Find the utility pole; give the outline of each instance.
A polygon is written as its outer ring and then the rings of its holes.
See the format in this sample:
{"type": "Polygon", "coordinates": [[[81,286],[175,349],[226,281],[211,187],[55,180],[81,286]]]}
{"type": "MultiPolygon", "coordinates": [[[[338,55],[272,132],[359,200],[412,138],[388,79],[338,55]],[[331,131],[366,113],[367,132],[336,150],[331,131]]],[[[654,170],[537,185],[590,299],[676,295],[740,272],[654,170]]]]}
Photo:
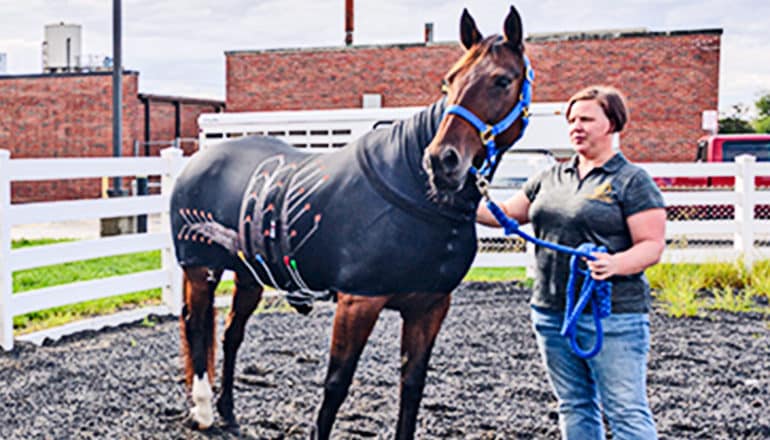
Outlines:
{"type": "MultiPolygon", "coordinates": [[[[113,157],[120,157],[122,150],[122,66],[121,39],[122,39],[121,24],[121,0],[113,0],[113,73],[112,77],[113,87],[113,128],[112,132],[113,136],[113,157]]],[[[113,187],[109,192],[110,196],[117,197],[124,195],[122,187],[122,180],[120,176],[115,176],[113,179],[113,187]]]]}
{"type": "MultiPolygon", "coordinates": [[[[122,156],[122,81],[123,71],[122,67],[121,46],[121,0],[113,0],[113,71],[112,79],[113,109],[112,126],[113,156],[117,158],[122,156]]],[[[101,228],[100,233],[101,237],[125,234],[134,232],[135,218],[131,216],[122,216],[124,217],[100,218],[101,228]]],[[[113,176],[113,185],[107,191],[108,197],[120,197],[128,195],[123,189],[121,176],[113,176]]]]}
{"type": "Polygon", "coordinates": [[[353,42],[354,15],[354,0],[345,0],[345,46],[352,46],[353,42]]]}

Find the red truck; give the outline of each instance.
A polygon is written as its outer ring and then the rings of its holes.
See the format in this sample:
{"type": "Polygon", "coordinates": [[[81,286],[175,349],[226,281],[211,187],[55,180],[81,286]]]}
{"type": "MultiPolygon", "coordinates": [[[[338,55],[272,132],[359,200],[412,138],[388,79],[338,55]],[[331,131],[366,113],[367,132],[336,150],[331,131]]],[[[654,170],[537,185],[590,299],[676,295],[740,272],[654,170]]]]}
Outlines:
{"type": "MultiPolygon", "coordinates": [[[[755,156],[758,162],[770,162],[770,134],[718,134],[702,138],[698,141],[696,162],[732,162],[738,155],[747,154],[755,156]]],[[[666,190],[689,189],[704,190],[729,187],[734,185],[734,177],[707,177],[658,177],[654,178],[659,187],[666,190]]],[[[680,217],[681,211],[686,212],[688,217],[706,219],[724,219],[733,217],[733,206],[694,207],[672,207],[668,209],[670,218],[680,217]],[[694,212],[692,208],[702,208],[694,212]]],[[[770,207],[758,204],[755,208],[755,217],[760,218],[770,218],[770,207]]],[[[754,184],[758,187],[770,187],[770,176],[756,176],[754,184]]]]}
{"type": "MultiPolygon", "coordinates": [[[[736,157],[742,154],[749,154],[755,156],[758,162],[770,162],[770,134],[719,134],[701,138],[698,143],[696,162],[729,162],[734,161],[736,157]]],[[[716,187],[730,187],[734,185],[734,177],[659,177],[654,179],[660,187],[665,189],[701,187],[711,188],[716,187]]],[[[770,176],[756,176],[756,185],[764,187],[770,186],[770,176]]]]}

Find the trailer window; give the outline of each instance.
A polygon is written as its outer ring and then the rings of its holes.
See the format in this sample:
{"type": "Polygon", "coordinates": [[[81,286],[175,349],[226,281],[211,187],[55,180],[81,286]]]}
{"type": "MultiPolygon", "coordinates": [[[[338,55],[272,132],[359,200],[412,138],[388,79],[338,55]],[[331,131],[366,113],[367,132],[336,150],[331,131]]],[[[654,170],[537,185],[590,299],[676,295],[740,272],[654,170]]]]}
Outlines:
{"type": "Polygon", "coordinates": [[[734,161],[736,157],[742,154],[749,154],[755,156],[758,162],[770,162],[770,141],[765,142],[761,141],[746,142],[734,141],[727,141],[723,143],[723,162],[730,162],[734,161]]]}
{"type": "Polygon", "coordinates": [[[697,145],[696,162],[705,162],[708,160],[707,157],[707,148],[708,142],[705,140],[700,140],[697,145]]]}

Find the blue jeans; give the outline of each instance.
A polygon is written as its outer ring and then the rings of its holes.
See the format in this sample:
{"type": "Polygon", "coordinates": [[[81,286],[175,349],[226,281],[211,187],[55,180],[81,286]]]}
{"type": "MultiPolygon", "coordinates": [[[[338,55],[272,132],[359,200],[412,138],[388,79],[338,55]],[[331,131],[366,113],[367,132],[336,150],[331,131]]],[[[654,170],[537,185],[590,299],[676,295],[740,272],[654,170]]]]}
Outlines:
{"type": "MultiPolygon", "coordinates": [[[[646,364],[650,344],[649,319],[648,314],[614,314],[602,320],[604,339],[602,349],[594,358],[586,360],[577,357],[571,349],[568,339],[560,335],[564,313],[532,307],[531,315],[539,349],[547,371],[550,383],[558,399],[559,421],[562,438],[582,440],[605,439],[601,409],[605,413],[615,440],[634,439],[657,439],[656,429],[646,396],[646,364]]],[[[586,313],[578,319],[578,343],[585,351],[594,345],[596,333],[592,315],[586,313]]]]}

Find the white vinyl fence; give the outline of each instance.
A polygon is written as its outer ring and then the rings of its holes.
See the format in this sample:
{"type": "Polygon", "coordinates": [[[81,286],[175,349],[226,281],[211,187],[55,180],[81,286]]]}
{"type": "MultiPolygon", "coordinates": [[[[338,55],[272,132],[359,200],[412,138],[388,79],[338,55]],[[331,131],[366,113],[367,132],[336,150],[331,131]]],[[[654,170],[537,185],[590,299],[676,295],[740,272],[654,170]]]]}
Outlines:
{"type": "MultiPolygon", "coordinates": [[[[696,263],[741,261],[749,269],[757,259],[770,259],[770,205],[770,188],[755,189],[755,175],[770,176],[770,162],[757,163],[753,156],[745,155],[738,158],[735,163],[640,163],[642,167],[653,177],[711,177],[736,176],[735,188],[703,188],[663,192],[666,207],[689,207],[693,211],[702,211],[707,207],[734,207],[734,217],[729,219],[704,219],[682,217],[675,220],[669,220],[666,225],[666,238],[670,244],[665,251],[662,261],[672,263],[692,262],[696,263]],[[755,218],[754,209],[755,205],[765,205],[763,219],[755,218]]],[[[474,261],[474,266],[487,267],[501,267],[516,266],[533,267],[533,245],[526,243],[526,252],[480,252],[474,261]]],[[[478,234],[482,242],[492,239],[502,239],[503,235],[500,229],[477,226],[478,234]]],[[[513,195],[516,189],[498,189],[491,190],[491,197],[499,202],[513,195]]],[[[527,225],[522,229],[532,235],[531,227],[527,225]]],[[[523,176],[529,175],[532,171],[521,169],[523,176]]]]}
{"type": "Polygon", "coordinates": [[[62,243],[11,250],[10,230],[14,225],[161,213],[163,223],[168,225],[168,199],[174,179],[182,167],[182,152],[178,149],[165,149],[160,158],[83,158],[61,159],[11,159],[8,150],[0,150],[0,344],[6,351],[13,347],[13,317],[53,307],[160,287],[166,312],[178,314],[181,309],[181,271],[175,261],[169,233],[134,234],[96,239],[62,243]],[[135,175],[161,175],[162,187],[160,195],[19,204],[11,204],[11,182],[135,175]],[[15,271],[81,260],[158,249],[162,250],[162,269],[127,275],[74,283],[14,294],[12,276],[15,271]]]}
{"type": "MultiPolygon", "coordinates": [[[[169,195],[174,181],[184,164],[180,149],[162,150],[161,158],[11,159],[8,150],[0,150],[0,346],[6,350],[13,348],[13,317],[38,310],[153,288],[162,288],[163,307],[153,312],[179,314],[182,304],[182,276],[173,254],[169,228],[169,195]],[[17,204],[11,204],[11,182],[135,175],[161,175],[161,194],[118,198],[17,204]],[[20,293],[13,293],[12,275],[16,271],[74,261],[158,249],[162,251],[162,269],[121,276],[69,284],[20,293]],[[11,250],[10,229],[15,225],[150,214],[161,213],[163,231],[155,233],[134,234],[11,250]]],[[[720,244],[688,248],[668,248],[664,255],[664,261],[677,262],[742,261],[750,267],[756,259],[770,258],[770,220],[754,220],[753,209],[756,204],[770,204],[770,191],[757,191],[754,185],[754,175],[770,175],[770,163],[755,164],[753,157],[744,156],[735,163],[703,164],[643,164],[652,176],[736,176],[736,188],[719,191],[665,192],[666,205],[731,205],[735,207],[735,220],[695,220],[668,221],[667,238],[674,240],[714,240],[720,244]]],[[[483,267],[532,266],[532,245],[527,245],[527,252],[479,252],[473,266],[483,267]]],[[[478,227],[480,240],[506,240],[500,229],[478,227]]],[[[496,200],[501,201],[513,194],[516,189],[494,189],[492,193],[496,200]]],[[[522,167],[518,172],[523,176],[531,174],[534,170],[522,167]]],[[[120,323],[113,319],[110,324],[120,323]]]]}

